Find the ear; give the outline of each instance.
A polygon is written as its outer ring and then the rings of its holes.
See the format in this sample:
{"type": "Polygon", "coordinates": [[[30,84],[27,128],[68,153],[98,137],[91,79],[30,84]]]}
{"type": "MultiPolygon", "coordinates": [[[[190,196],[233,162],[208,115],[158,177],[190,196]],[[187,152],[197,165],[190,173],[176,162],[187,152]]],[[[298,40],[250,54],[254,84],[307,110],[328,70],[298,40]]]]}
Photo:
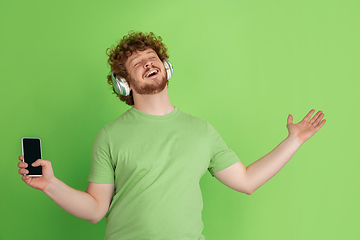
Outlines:
{"type": "Polygon", "coordinates": [[[132,88],[129,81],[126,79],[125,80],[128,85],[130,92],[132,89],[132,88]]]}

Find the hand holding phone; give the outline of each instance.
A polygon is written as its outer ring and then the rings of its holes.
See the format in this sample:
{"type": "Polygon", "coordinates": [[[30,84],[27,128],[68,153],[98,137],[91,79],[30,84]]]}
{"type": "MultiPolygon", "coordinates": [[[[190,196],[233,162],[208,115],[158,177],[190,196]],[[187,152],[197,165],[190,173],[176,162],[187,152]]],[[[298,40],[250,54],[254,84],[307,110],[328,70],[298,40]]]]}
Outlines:
{"type": "Polygon", "coordinates": [[[23,155],[18,156],[20,161],[18,164],[19,169],[18,172],[21,176],[22,174],[22,179],[25,183],[31,187],[39,190],[44,191],[47,187],[55,178],[52,167],[51,162],[46,160],[40,159],[42,158],[41,153],[41,146],[40,139],[37,140],[33,138],[22,138],[23,155]],[[35,162],[35,166],[31,166],[35,162]],[[39,170],[37,169],[41,169],[41,173],[39,170]]]}

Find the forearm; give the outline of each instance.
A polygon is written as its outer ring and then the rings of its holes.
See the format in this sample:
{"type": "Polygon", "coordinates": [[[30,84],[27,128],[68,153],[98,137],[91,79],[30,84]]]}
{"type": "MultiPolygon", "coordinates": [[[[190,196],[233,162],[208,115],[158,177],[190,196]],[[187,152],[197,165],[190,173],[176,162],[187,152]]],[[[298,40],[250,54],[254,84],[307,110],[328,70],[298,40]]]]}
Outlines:
{"type": "Polygon", "coordinates": [[[249,185],[249,189],[253,192],[269,180],[280,171],[291,158],[299,148],[301,145],[300,141],[294,137],[288,137],[283,141],[274,149],[266,155],[255,162],[249,165],[246,169],[246,178],[249,185]]]}
{"type": "Polygon", "coordinates": [[[70,187],[55,177],[48,185],[43,192],[48,196],[58,205],[63,209],[69,213],[75,216],[86,220],[92,223],[94,223],[98,221],[102,218],[101,213],[100,206],[97,202],[89,193],[77,190],[70,187]]]}

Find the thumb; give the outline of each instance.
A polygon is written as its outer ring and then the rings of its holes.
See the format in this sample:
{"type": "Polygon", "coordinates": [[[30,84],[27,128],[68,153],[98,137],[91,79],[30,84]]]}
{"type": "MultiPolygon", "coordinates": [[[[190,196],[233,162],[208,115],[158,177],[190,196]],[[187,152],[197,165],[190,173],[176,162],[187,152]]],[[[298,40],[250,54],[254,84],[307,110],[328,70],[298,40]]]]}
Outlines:
{"type": "Polygon", "coordinates": [[[42,166],[46,166],[48,162],[48,161],[40,159],[36,160],[34,163],[30,164],[34,167],[42,166]]]}
{"type": "Polygon", "coordinates": [[[289,114],[287,119],[287,123],[288,125],[293,123],[293,116],[290,114],[289,114]]]}

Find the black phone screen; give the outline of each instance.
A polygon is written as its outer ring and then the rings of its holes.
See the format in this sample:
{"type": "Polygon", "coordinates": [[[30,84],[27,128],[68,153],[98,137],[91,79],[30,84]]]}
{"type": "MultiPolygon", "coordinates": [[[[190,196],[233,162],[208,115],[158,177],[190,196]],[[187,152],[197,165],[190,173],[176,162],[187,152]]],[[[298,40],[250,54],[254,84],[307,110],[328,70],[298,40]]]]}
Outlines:
{"type": "Polygon", "coordinates": [[[41,148],[40,139],[36,138],[23,138],[22,141],[23,148],[24,162],[28,163],[27,171],[28,170],[29,171],[28,175],[42,175],[42,166],[34,167],[30,165],[37,160],[42,158],[41,153],[41,148]]]}

